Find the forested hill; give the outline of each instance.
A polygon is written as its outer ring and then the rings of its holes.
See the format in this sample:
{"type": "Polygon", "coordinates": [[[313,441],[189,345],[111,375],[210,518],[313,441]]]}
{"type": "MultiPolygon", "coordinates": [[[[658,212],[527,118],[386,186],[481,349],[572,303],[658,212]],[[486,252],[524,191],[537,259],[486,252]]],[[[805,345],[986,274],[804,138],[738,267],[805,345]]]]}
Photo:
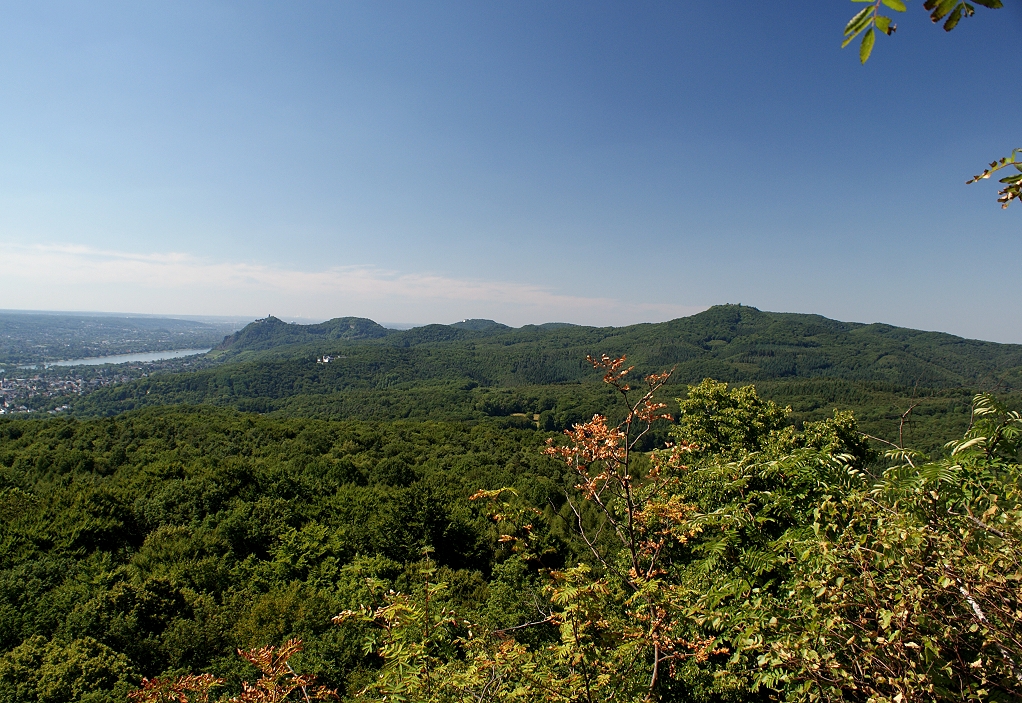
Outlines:
{"type": "MultiPolygon", "coordinates": [[[[181,403],[222,405],[250,411],[326,418],[472,420],[495,416],[551,428],[565,427],[609,406],[607,393],[585,358],[587,354],[627,355],[639,374],[676,366],[674,384],[694,383],[708,377],[731,382],[754,383],[767,395],[794,407],[797,417],[809,419],[828,414],[836,407],[854,409],[867,426],[881,433],[918,397],[923,399],[915,417],[929,413],[962,424],[971,393],[985,389],[1005,394],[1022,388],[1022,345],[1004,345],[877,324],[844,323],[813,315],[769,313],[745,306],[716,306],[700,314],[663,323],[614,328],[599,328],[556,324],[515,328],[478,320],[395,331],[361,318],[343,318],[307,327],[269,318],[252,324],[224,341],[215,367],[193,372],[157,375],[83,396],[71,409],[78,415],[110,415],[140,407],[181,403]]],[[[934,428],[934,436],[950,427],[934,428]]]]}
{"type": "Polygon", "coordinates": [[[969,340],[943,333],[925,332],[879,324],[846,323],[814,315],[763,312],[748,306],[726,305],[665,323],[601,328],[566,325],[530,325],[515,329],[487,320],[471,320],[451,325],[430,325],[401,331],[389,330],[364,318],[340,318],[316,325],[288,324],[272,317],[252,323],[223,341],[224,361],[278,363],[283,359],[312,364],[323,353],[340,357],[327,376],[362,383],[384,371],[393,383],[442,378],[474,380],[482,385],[517,385],[573,382],[591,377],[583,361],[587,354],[625,354],[643,370],[678,365],[678,379],[692,382],[708,376],[737,381],[757,381],[787,378],[835,378],[938,387],[974,386],[1014,388],[1022,381],[1022,346],[969,340]]]}
{"type": "Polygon", "coordinates": [[[279,346],[327,341],[376,339],[393,332],[369,319],[352,317],[336,318],[320,324],[302,325],[286,323],[272,316],[251,323],[237,332],[224,338],[223,342],[217,346],[217,350],[244,351],[263,350],[279,346]]]}

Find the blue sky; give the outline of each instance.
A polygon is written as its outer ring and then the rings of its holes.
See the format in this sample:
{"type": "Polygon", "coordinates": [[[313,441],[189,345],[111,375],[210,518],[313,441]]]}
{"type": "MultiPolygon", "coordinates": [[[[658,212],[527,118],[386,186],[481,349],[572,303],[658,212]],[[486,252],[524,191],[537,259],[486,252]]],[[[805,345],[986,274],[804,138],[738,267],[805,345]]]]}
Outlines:
{"type": "Polygon", "coordinates": [[[871,62],[860,67],[854,49],[840,50],[841,28],[858,6],[843,0],[807,2],[261,2],[2,3],[0,40],[0,308],[321,318],[356,314],[387,322],[447,322],[482,316],[516,325],[554,320],[613,325],[670,319],[725,301],[864,322],[878,321],[999,341],[1022,342],[1022,204],[1000,211],[994,184],[963,185],[987,161],[1018,147],[1022,101],[1010,56],[1022,35],[1022,4],[978,13],[949,35],[931,25],[918,0],[911,1],[894,38],[880,37],[871,62]]]}

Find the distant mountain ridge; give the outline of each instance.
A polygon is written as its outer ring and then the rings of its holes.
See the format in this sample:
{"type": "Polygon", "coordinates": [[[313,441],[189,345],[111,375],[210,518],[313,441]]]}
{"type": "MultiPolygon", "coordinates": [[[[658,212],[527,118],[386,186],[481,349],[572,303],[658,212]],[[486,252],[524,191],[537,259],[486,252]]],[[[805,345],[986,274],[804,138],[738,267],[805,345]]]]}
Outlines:
{"type": "Polygon", "coordinates": [[[513,328],[490,320],[467,320],[449,325],[428,325],[405,330],[391,330],[365,318],[343,317],[315,325],[290,324],[273,317],[257,321],[225,339],[217,349],[255,362],[259,352],[272,352],[276,360],[296,354],[312,358],[314,350],[331,353],[341,347],[381,345],[406,349],[449,347],[447,372],[483,383],[549,383],[581,380],[578,362],[588,354],[625,354],[642,367],[678,367],[680,377],[693,380],[709,376],[735,381],[825,377],[942,387],[974,384],[1015,387],[1022,385],[1022,346],[970,340],[944,333],[920,331],[888,325],[842,322],[817,315],[767,312],[743,305],[719,305],[695,315],[666,322],[602,328],[554,323],[513,328]],[[509,378],[505,368],[513,367],[518,378],[509,378]]]}
{"type": "Polygon", "coordinates": [[[505,330],[512,329],[510,326],[487,319],[466,319],[448,326],[475,331],[505,330]]]}
{"type": "Polygon", "coordinates": [[[868,432],[887,437],[910,405],[925,442],[947,436],[947,427],[965,428],[971,395],[981,390],[1017,396],[1022,387],[1022,345],[1000,344],[884,325],[842,322],[815,315],[764,312],[748,306],[726,305],[667,322],[603,328],[557,324],[510,327],[489,321],[473,321],[392,331],[364,318],[339,318],[315,325],[288,324],[271,317],[254,323],[223,340],[213,366],[195,371],[158,374],[85,395],[71,407],[75,415],[109,415],[153,405],[210,404],[263,413],[327,418],[464,420],[506,422],[560,429],[599,413],[614,413],[616,406],[585,356],[626,354],[638,384],[643,374],[675,368],[667,398],[684,394],[684,386],[709,377],[735,384],[755,383],[766,396],[793,407],[798,421],[824,418],[836,408],[855,409],[868,432]]]}
{"type": "Polygon", "coordinates": [[[237,332],[227,337],[214,349],[218,351],[239,350],[261,351],[279,346],[294,344],[305,344],[318,341],[353,340],[377,339],[394,332],[369,319],[354,317],[335,318],[319,324],[305,325],[285,322],[272,316],[250,323],[237,332]]]}

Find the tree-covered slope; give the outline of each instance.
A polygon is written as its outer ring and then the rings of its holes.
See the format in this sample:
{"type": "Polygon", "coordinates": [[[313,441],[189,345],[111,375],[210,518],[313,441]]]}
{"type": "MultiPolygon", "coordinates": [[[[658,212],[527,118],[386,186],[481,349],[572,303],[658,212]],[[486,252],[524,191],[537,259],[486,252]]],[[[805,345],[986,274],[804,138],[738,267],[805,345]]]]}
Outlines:
{"type": "Polygon", "coordinates": [[[224,361],[215,367],[197,372],[156,376],[90,395],[74,406],[77,413],[105,414],[147,405],[175,403],[218,403],[263,410],[280,408],[296,399],[432,387],[468,390],[475,388],[519,388],[594,381],[585,355],[626,354],[642,373],[676,366],[674,382],[691,383],[710,377],[731,382],[774,382],[803,380],[867,382],[922,389],[968,389],[1009,391],[1022,385],[1022,346],[967,340],[947,334],[917,331],[876,324],[845,323],[811,315],[770,313],[743,306],[718,306],[694,316],[663,323],[614,328],[567,326],[528,326],[516,329],[487,324],[476,330],[463,326],[432,325],[403,331],[389,331],[367,320],[344,318],[312,326],[290,325],[272,318],[255,323],[224,341],[224,361]]]}
{"type": "MultiPolygon", "coordinates": [[[[678,379],[691,382],[707,376],[737,381],[824,377],[936,387],[1014,385],[1022,379],[1022,346],[970,340],[943,333],[917,331],[880,324],[845,323],[814,315],[763,312],[747,306],[726,305],[665,323],[603,328],[562,325],[528,325],[517,329],[479,320],[393,331],[361,318],[341,318],[316,325],[286,324],[272,317],[253,323],[225,340],[220,348],[230,352],[226,360],[277,364],[277,374],[308,378],[309,365],[322,353],[339,355],[339,363],[316,376],[334,388],[350,383],[377,383],[382,373],[399,382],[462,378],[491,386],[570,382],[589,377],[583,358],[588,354],[625,354],[641,367],[678,366],[678,379]]],[[[237,376],[251,371],[246,365],[231,372],[237,376]]]]}
{"type": "Polygon", "coordinates": [[[211,669],[235,682],[252,674],[240,666],[233,651],[299,636],[306,640],[305,665],[335,687],[367,662],[357,641],[330,624],[330,617],[360,602],[367,574],[394,579],[429,546],[447,572],[464,585],[465,599],[481,600],[491,570],[495,536],[492,523],[466,499],[478,488],[516,485],[542,505],[545,499],[535,478],[554,466],[539,453],[543,440],[537,432],[437,423],[370,423],[264,418],[221,409],[160,408],[89,421],[0,419],[0,702],[88,700],[97,703],[121,702],[142,677],[190,669],[211,669]]]}
{"type": "Polygon", "coordinates": [[[258,351],[280,346],[327,341],[377,339],[392,332],[369,319],[352,317],[336,318],[319,324],[305,325],[286,323],[276,317],[270,316],[254,322],[224,339],[217,347],[216,351],[228,351],[238,353],[244,351],[258,351]]]}

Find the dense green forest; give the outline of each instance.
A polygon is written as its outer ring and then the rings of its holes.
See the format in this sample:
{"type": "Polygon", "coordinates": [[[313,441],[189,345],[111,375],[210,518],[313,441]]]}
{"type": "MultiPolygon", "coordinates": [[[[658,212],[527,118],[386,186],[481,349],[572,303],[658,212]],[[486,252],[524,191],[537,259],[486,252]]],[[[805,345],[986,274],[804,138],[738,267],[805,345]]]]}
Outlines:
{"type": "Polygon", "coordinates": [[[795,430],[784,410],[746,388],[704,382],[679,403],[679,423],[659,419],[660,407],[639,403],[636,418],[668,430],[675,447],[665,453],[640,452],[642,432],[616,436],[600,418],[588,422],[556,450],[545,442],[557,434],[478,423],[280,419],[213,407],[148,408],[107,419],[0,420],[0,624],[0,701],[120,701],[145,678],[159,677],[141,700],[163,700],[179,674],[202,671],[228,696],[255,673],[234,651],[299,638],[305,646],[292,665],[351,699],[447,701],[475,692],[481,700],[577,701],[645,699],[653,689],[660,700],[770,700],[779,692],[836,693],[862,686],[886,693],[937,686],[940,700],[964,686],[975,700],[1011,700],[1015,692],[997,644],[1018,630],[1016,582],[1021,565],[1014,535],[1022,524],[1018,503],[1019,416],[982,400],[981,417],[1005,418],[996,428],[977,423],[954,464],[941,460],[918,473],[909,451],[882,457],[845,414],[795,430]],[[877,538],[894,550],[864,576],[854,562],[860,543],[875,552],[877,538]],[[900,666],[897,679],[855,663],[856,654],[900,666]],[[968,602],[984,609],[983,628],[967,629],[971,605],[953,595],[967,584],[968,602]],[[674,662],[649,684],[650,655],[674,662]],[[921,661],[905,647],[887,652],[885,643],[927,644],[921,661]],[[851,621],[840,598],[864,598],[851,621]],[[818,677],[817,655],[837,659],[818,677]],[[635,516],[636,533],[621,530],[625,515],[635,516]],[[820,510],[833,512],[821,534],[820,510]],[[624,442],[635,452],[608,451],[624,442]]]}
{"type": "Polygon", "coordinates": [[[1021,647],[1016,616],[1018,497],[1020,346],[976,342],[947,335],[722,306],[683,320],[618,329],[549,325],[513,329],[481,319],[396,332],[354,317],[303,327],[268,318],[227,337],[197,371],[164,371],[79,396],[69,416],[0,418],[0,702],[119,701],[153,676],[136,700],[201,700],[202,694],[160,689],[188,672],[210,674],[220,695],[235,695],[256,671],[235,652],[301,639],[294,666],[345,698],[369,700],[700,700],[840,699],[907,700],[928,686],[935,700],[1011,700],[1017,690],[1005,674],[1021,647]],[[663,403],[622,404],[623,383],[643,388],[643,375],[673,368],[673,377],[651,377],[663,403]],[[867,570],[855,563],[866,552],[884,556],[867,570]],[[589,361],[603,353],[628,355],[628,361],[589,361]],[[985,614],[974,630],[972,603],[985,614]]]}
{"type": "Polygon", "coordinates": [[[837,408],[854,410],[867,433],[895,440],[903,413],[912,407],[907,436],[918,446],[933,449],[967,426],[969,401],[976,391],[993,391],[1012,398],[1022,386],[1022,346],[990,343],[888,326],[839,322],[818,316],[770,313],[731,304],[665,323],[614,328],[544,325],[514,329],[485,320],[390,331],[366,319],[341,318],[317,325],[293,325],[271,318],[252,324],[224,340],[215,353],[216,365],[193,373],[163,374],[91,393],[71,405],[77,416],[107,415],[152,405],[209,404],[286,417],[495,421],[498,425],[563,429],[598,412],[612,412],[608,394],[585,361],[587,354],[627,354],[639,374],[677,367],[672,381],[683,396],[685,385],[710,377],[734,383],[755,383],[763,395],[793,408],[795,422],[823,419],[837,408]]]}
{"type": "Polygon", "coordinates": [[[358,604],[360,571],[397,581],[428,545],[466,603],[479,608],[494,568],[495,528],[466,498],[478,488],[517,484],[541,506],[548,498],[542,479],[557,475],[552,463],[540,454],[542,439],[536,432],[440,423],[375,423],[272,419],[220,409],[156,409],[99,420],[13,420],[0,423],[0,517],[4,521],[0,589],[0,701],[118,700],[144,676],[189,669],[209,670],[236,679],[241,675],[233,649],[279,642],[292,635],[302,636],[308,646],[303,665],[336,687],[365,666],[359,644],[330,624],[331,615],[358,604]],[[92,688],[116,692],[84,696],[92,688]]]}

